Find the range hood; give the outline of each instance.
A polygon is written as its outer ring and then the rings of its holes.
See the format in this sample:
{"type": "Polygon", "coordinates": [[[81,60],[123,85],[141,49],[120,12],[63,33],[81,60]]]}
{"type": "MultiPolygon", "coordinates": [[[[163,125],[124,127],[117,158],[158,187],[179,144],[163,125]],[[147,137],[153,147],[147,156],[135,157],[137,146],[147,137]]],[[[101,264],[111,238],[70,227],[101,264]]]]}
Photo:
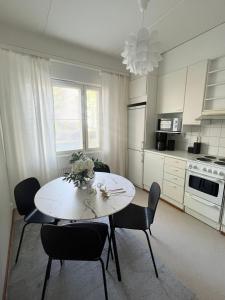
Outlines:
{"type": "Polygon", "coordinates": [[[225,119],[225,110],[206,110],[202,112],[201,116],[200,116],[195,120],[211,119],[225,119]]]}

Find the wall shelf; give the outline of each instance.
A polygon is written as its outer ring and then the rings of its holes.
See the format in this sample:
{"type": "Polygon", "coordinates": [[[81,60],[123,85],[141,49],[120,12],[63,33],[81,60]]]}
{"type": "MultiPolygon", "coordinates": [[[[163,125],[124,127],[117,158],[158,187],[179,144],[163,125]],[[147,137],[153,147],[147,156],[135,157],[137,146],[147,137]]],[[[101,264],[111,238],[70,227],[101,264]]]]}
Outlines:
{"type": "Polygon", "coordinates": [[[220,82],[216,83],[208,84],[207,87],[212,87],[221,85],[225,85],[225,82],[220,82]]]}
{"type": "Polygon", "coordinates": [[[220,68],[222,69],[217,69],[209,71],[208,70],[208,74],[211,74],[219,72],[225,71],[225,68],[220,68]]]}
{"type": "Polygon", "coordinates": [[[155,132],[163,133],[176,134],[181,134],[181,131],[179,131],[175,132],[171,131],[158,130],[155,132]]]}
{"type": "Polygon", "coordinates": [[[206,98],[203,100],[207,101],[220,100],[225,100],[225,96],[223,97],[216,97],[206,98]]]}

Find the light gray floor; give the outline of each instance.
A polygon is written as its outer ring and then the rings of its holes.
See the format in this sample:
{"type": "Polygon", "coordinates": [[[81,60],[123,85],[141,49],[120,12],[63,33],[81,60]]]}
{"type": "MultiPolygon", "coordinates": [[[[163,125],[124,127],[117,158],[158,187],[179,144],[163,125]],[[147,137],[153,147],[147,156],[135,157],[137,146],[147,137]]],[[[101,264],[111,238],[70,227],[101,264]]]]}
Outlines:
{"type": "MultiPolygon", "coordinates": [[[[151,239],[153,243],[153,250],[155,253],[159,274],[159,279],[156,279],[144,233],[138,231],[124,230],[118,230],[116,235],[118,244],[118,248],[122,273],[122,283],[117,282],[114,262],[110,262],[109,270],[107,277],[109,295],[109,299],[126,299],[137,300],[141,299],[164,300],[187,300],[196,299],[191,290],[186,288],[167,267],[166,264],[162,264],[158,258],[157,251],[161,255],[163,251],[159,251],[160,247],[165,248],[168,252],[167,239],[165,240],[164,230],[160,231],[160,227],[158,224],[158,230],[151,239]]],[[[8,300],[33,300],[40,299],[45,269],[47,258],[42,248],[39,236],[40,226],[34,225],[28,225],[18,264],[14,265],[15,254],[22,222],[17,220],[15,228],[15,240],[13,248],[13,255],[9,288],[8,289],[8,300]]],[[[99,264],[94,262],[66,262],[61,270],[59,262],[55,261],[53,265],[51,276],[46,295],[46,300],[54,299],[59,300],[81,299],[90,300],[104,299],[101,270],[99,264]]],[[[162,205],[160,204],[157,223],[161,224],[159,218],[162,218],[161,222],[165,223],[165,212],[162,205]]],[[[136,201],[144,203],[146,194],[139,191],[137,197],[136,201]]],[[[104,260],[106,255],[106,249],[103,254],[104,260]]],[[[178,258],[173,257],[174,261],[178,258]]]]}
{"type": "MultiPolygon", "coordinates": [[[[155,218],[155,222],[152,227],[152,231],[154,235],[153,244],[154,249],[162,263],[168,267],[182,282],[185,286],[190,288],[197,296],[201,300],[225,300],[225,237],[215,230],[201,222],[161,201],[158,208],[155,218]]],[[[147,202],[147,193],[137,188],[137,193],[134,202],[139,204],[145,206],[147,202]]]]}

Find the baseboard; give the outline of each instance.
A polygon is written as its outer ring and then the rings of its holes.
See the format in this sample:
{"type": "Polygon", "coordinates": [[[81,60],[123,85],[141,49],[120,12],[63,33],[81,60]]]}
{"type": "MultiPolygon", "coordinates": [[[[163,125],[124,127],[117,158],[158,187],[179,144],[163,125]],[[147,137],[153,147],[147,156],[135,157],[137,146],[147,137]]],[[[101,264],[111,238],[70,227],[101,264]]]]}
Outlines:
{"type": "Polygon", "coordinates": [[[184,212],[184,209],[181,208],[173,204],[165,199],[164,199],[160,197],[160,201],[161,200],[174,208],[180,211],[180,212],[184,212]]]}
{"type": "Polygon", "coordinates": [[[12,255],[12,241],[14,226],[14,218],[16,210],[15,207],[12,212],[11,228],[10,232],[10,236],[8,250],[8,254],[6,268],[4,284],[3,296],[2,300],[6,300],[7,298],[7,292],[8,282],[10,270],[9,266],[11,257],[12,255]]]}

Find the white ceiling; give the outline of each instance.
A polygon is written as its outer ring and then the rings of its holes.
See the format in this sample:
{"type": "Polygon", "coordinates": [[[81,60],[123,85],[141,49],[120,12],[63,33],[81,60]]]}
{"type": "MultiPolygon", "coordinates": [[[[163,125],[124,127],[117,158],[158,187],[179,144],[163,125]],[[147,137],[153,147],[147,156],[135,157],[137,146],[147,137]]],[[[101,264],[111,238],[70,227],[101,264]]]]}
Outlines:
{"type": "MultiPolygon", "coordinates": [[[[107,53],[113,55],[119,55],[122,50],[124,42],[129,33],[137,31],[141,23],[141,16],[138,9],[137,0],[0,0],[0,22],[11,25],[29,31],[36,32],[61,39],[76,44],[107,53]]],[[[157,30],[159,34],[159,38],[162,52],[166,51],[221,23],[225,22],[225,0],[151,0],[145,18],[145,24],[151,30],[157,30]]]]}

